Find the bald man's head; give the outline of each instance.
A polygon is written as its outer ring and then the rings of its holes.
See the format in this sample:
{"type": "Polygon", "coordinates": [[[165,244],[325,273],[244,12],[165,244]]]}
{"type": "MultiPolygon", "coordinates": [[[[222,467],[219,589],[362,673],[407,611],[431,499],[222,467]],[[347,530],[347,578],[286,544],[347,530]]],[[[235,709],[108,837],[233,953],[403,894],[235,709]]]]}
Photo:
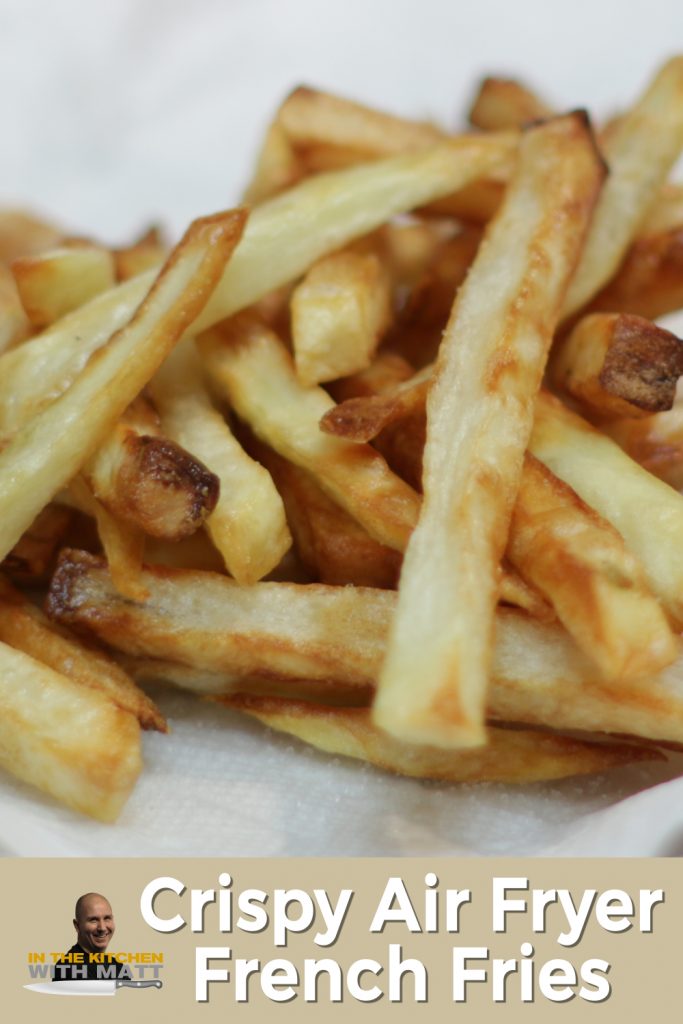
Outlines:
{"type": "Polygon", "coordinates": [[[105,951],[114,933],[115,925],[111,906],[104,896],[97,893],[88,893],[79,897],[76,904],[73,924],[76,930],[78,943],[87,953],[100,953],[105,951]]]}

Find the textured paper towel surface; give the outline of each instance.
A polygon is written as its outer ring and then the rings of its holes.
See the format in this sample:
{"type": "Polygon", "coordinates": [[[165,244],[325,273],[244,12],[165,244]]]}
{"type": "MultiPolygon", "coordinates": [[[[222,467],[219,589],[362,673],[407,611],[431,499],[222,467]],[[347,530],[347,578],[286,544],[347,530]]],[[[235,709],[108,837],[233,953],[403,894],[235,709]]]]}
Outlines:
{"type": "MultiPolygon", "coordinates": [[[[163,223],[176,237],[192,217],[234,204],[246,182],[260,134],[280,98],[300,81],[315,84],[395,111],[456,125],[461,120],[478,78],[490,71],[526,77],[560,107],[587,105],[603,116],[629,101],[682,34],[679,4],[661,2],[548,4],[543,0],[459,4],[429,0],[345,0],[344,4],[309,0],[117,0],[116,5],[80,0],[27,0],[22,4],[0,0],[3,59],[0,69],[0,122],[3,126],[0,201],[39,210],[74,231],[114,243],[127,240],[152,221],[163,223]]],[[[117,826],[93,825],[3,775],[0,779],[0,846],[5,853],[28,855],[267,855],[483,853],[630,854],[683,853],[683,780],[656,785],[678,773],[678,765],[632,768],[586,780],[513,788],[493,785],[456,787],[392,778],[355,763],[323,756],[192,698],[169,693],[161,697],[174,729],[171,737],[144,736],[146,771],[117,826]]]]}

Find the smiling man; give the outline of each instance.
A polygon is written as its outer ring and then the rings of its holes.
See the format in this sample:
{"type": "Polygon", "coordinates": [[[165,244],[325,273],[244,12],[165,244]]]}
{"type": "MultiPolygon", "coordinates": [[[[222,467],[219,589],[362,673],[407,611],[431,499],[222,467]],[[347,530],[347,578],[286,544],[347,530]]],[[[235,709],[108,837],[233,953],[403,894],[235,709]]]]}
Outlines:
{"type": "Polygon", "coordinates": [[[116,928],[111,906],[107,899],[100,894],[91,892],[80,896],[76,903],[73,923],[77,936],[77,941],[60,960],[55,963],[53,981],[85,979],[91,980],[117,978],[126,970],[123,964],[119,963],[106,951],[116,928]]]}

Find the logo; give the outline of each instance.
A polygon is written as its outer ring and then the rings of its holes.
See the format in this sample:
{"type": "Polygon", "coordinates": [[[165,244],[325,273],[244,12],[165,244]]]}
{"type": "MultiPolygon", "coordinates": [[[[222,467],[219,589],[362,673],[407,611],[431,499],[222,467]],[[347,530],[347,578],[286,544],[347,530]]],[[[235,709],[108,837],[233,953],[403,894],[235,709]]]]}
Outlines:
{"type": "Polygon", "coordinates": [[[90,892],[80,896],[76,902],[73,921],[76,937],[75,943],[65,952],[30,951],[27,957],[29,982],[23,987],[31,991],[49,995],[94,996],[114,996],[122,989],[160,989],[163,985],[161,978],[164,965],[164,956],[161,952],[120,950],[112,952],[109,948],[115,932],[115,922],[111,903],[99,893],[90,892]]]}

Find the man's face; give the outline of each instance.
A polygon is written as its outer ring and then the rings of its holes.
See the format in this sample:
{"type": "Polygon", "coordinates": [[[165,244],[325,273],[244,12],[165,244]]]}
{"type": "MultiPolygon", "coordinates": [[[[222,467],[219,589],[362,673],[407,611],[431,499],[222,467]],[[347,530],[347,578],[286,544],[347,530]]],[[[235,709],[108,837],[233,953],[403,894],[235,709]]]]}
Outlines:
{"type": "Polygon", "coordinates": [[[98,896],[94,896],[87,899],[81,909],[79,917],[73,921],[77,932],[78,943],[87,952],[95,953],[105,951],[114,933],[115,925],[111,907],[107,900],[98,896]]]}

